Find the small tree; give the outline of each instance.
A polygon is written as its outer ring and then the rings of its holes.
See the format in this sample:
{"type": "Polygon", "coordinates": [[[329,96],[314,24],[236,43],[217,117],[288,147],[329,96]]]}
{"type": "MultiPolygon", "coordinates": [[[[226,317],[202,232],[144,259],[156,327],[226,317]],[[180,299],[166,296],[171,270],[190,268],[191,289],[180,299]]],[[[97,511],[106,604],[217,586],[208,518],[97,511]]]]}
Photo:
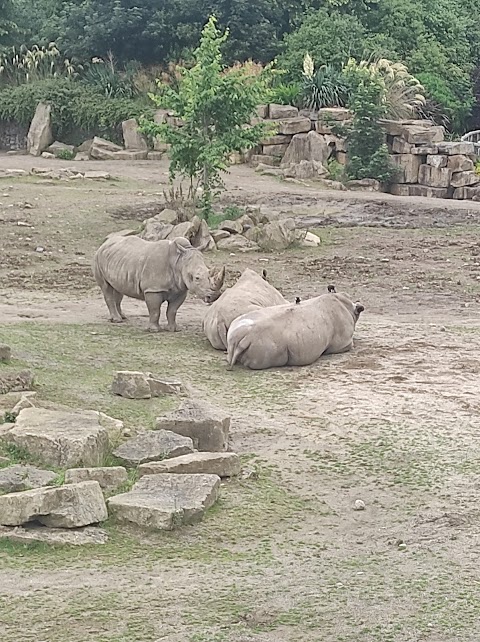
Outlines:
{"type": "Polygon", "coordinates": [[[216,19],[212,15],[203,30],[200,44],[194,55],[194,66],[183,70],[177,87],[158,83],[160,94],[150,96],[157,106],[168,108],[182,120],[182,126],[175,127],[167,123],[159,124],[143,122],[142,130],[151,136],[159,136],[170,145],[170,176],[172,181],[178,174],[190,180],[190,196],[194,196],[200,186],[203,190],[203,206],[205,217],[210,212],[213,197],[223,186],[221,175],[228,167],[228,160],[232,153],[250,149],[264,137],[268,128],[262,123],[249,125],[257,107],[265,99],[269,78],[269,68],[255,75],[253,66],[241,65],[226,70],[223,65],[221,49],[228,37],[228,31],[221,33],[216,26],[216,19]]]}
{"type": "Polygon", "coordinates": [[[348,176],[353,179],[373,178],[383,182],[389,182],[395,175],[396,169],[391,160],[385,141],[385,135],[379,123],[386,113],[385,94],[385,86],[374,70],[367,67],[358,67],[353,63],[346,66],[346,73],[353,87],[351,100],[349,106],[354,115],[351,130],[347,133],[348,151],[348,163],[346,168],[348,176]]]}

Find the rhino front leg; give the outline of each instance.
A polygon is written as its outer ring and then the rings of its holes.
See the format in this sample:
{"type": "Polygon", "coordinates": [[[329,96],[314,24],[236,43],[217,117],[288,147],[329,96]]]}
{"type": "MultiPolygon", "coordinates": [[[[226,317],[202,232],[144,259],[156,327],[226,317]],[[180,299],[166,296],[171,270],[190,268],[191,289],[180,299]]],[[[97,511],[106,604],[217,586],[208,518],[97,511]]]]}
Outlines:
{"type": "Polygon", "coordinates": [[[159,321],[161,309],[161,306],[164,301],[164,296],[160,293],[149,293],[145,295],[145,301],[148,309],[149,315],[149,323],[148,330],[151,332],[159,332],[160,330],[159,321]]]}
{"type": "Polygon", "coordinates": [[[167,330],[171,332],[175,332],[180,331],[176,323],[176,315],[179,308],[184,302],[188,293],[186,292],[169,301],[167,309],[167,330]]]}

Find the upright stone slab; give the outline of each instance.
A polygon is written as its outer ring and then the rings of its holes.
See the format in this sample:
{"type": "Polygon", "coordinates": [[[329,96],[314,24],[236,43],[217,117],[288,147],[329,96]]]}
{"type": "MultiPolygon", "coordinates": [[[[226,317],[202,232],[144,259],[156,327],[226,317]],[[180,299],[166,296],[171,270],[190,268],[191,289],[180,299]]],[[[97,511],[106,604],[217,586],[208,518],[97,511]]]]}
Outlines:
{"type": "Polygon", "coordinates": [[[314,131],[307,132],[309,133],[298,134],[293,137],[284,155],[281,164],[283,168],[293,164],[297,164],[304,160],[309,161],[317,161],[323,164],[327,161],[329,153],[329,149],[323,136],[314,131]]]}
{"type": "MultiPolygon", "coordinates": [[[[201,451],[214,452],[221,452],[227,449],[229,431],[231,418],[225,411],[209,404],[188,399],[183,402],[177,410],[156,419],[156,430],[168,430],[192,439],[195,448],[201,451]]],[[[223,243],[230,239],[226,239],[219,244],[223,243]]]]}
{"type": "Polygon", "coordinates": [[[109,443],[108,432],[100,423],[98,415],[92,411],[75,411],[53,410],[41,408],[25,408],[19,414],[13,428],[3,437],[3,441],[26,451],[33,457],[47,465],[62,468],[82,466],[100,466],[109,450],[109,443]]]}
{"type": "Polygon", "coordinates": [[[418,183],[430,187],[441,188],[445,188],[449,187],[452,175],[452,170],[447,168],[436,168],[426,164],[422,164],[419,169],[418,183]]]}
{"type": "Polygon", "coordinates": [[[395,154],[408,154],[412,153],[412,148],[413,146],[400,137],[395,137],[392,144],[392,152],[395,154]]]}
{"type": "Polygon", "coordinates": [[[417,183],[418,181],[419,168],[421,164],[421,157],[411,154],[397,154],[390,157],[397,168],[397,174],[395,177],[396,182],[401,183],[417,183]]]}
{"type": "Polygon", "coordinates": [[[11,349],[8,345],[0,343],[0,363],[7,363],[10,361],[11,357],[11,349]]]}
{"type": "Polygon", "coordinates": [[[125,150],[140,150],[147,151],[148,147],[147,143],[143,135],[140,133],[136,119],[133,118],[122,122],[122,127],[125,150]]]}
{"type": "Polygon", "coordinates": [[[216,475],[190,474],[160,474],[143,476],[136,484],[130,492],[112,497],[108,501],[109,513],[114,521],[124,524],[133,524],[147,529],[160,530],[170,530],[182,525],[196,523],[202,520],[206,510],[212,506],[218,498],[220,487],[220,478],[216,475]]]}
{"type": "Polygon", "coordinates": [[[53,137],[51,123],[51,106],[40,102],[37,107],[27,135],[27,150],[29,154],[38,157],[53,143],[53,137]]]}

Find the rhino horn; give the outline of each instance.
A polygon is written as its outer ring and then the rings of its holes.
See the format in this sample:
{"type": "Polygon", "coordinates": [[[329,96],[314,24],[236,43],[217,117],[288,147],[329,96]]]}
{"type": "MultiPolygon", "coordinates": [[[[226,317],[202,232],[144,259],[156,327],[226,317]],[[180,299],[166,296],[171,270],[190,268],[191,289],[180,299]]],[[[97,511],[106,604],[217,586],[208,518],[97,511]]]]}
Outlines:
{"type": "Polygon", "coordinates": [[[225,265],[220,270],[216,271],[213,267],[211,271],[210,271],[212,283],[212,286],[215,291],[219,291],[222,287],[224,283],[226,272],[225,265]]]}

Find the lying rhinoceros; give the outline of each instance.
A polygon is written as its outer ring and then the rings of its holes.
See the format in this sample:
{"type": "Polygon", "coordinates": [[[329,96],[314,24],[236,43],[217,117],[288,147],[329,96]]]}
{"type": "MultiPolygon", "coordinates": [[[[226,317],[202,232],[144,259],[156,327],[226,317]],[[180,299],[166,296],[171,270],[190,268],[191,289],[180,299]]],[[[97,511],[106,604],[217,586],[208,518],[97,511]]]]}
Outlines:
{"type": "Polygon", "coordinates": [[[203,331],[213,347],[218,350],[227,350],[227,332],[232,322],[241,315],[257,309],[288,303],[279,292],[271,285],[263,278],[251,269],[246,269],[235,284],[229,288],[208,308],[203,321],[203,331]]]}
{"type": "Polygon", "coordinates": [[[176,317],[177,311],[185,300],[188,291],[201,298],[208,304],[219,298],[225,275],[225,267],[215,275],[206,267],[203,256],[199,250],[192,247],[186,238],[177,238],[171,241],[165,240],[154,242],[144,240],[136,236],[111,236],[97,251],[94,258],[94,276],[102,291],[113,323],[121,323],[125,318],[121,309],[121,300],[125,296],[146,301],[149,314],[149,330],[156,333],[160,330],[159,321],[162,304],[167,300],[167,330],[177,332],[176,317]]]}
{"type": "Polygon", "coordinates": [[[305,301],[261,309],[245,314],[233,321],[227,334],[227,360],[231,368],[237,361],[251,369],[257,370],[288,365],[296,366],[312,364],[323,354],[346,352],[352,348],[355,325],[364,307],[354,303],[345,294],[329,293],[305,301]]]}

